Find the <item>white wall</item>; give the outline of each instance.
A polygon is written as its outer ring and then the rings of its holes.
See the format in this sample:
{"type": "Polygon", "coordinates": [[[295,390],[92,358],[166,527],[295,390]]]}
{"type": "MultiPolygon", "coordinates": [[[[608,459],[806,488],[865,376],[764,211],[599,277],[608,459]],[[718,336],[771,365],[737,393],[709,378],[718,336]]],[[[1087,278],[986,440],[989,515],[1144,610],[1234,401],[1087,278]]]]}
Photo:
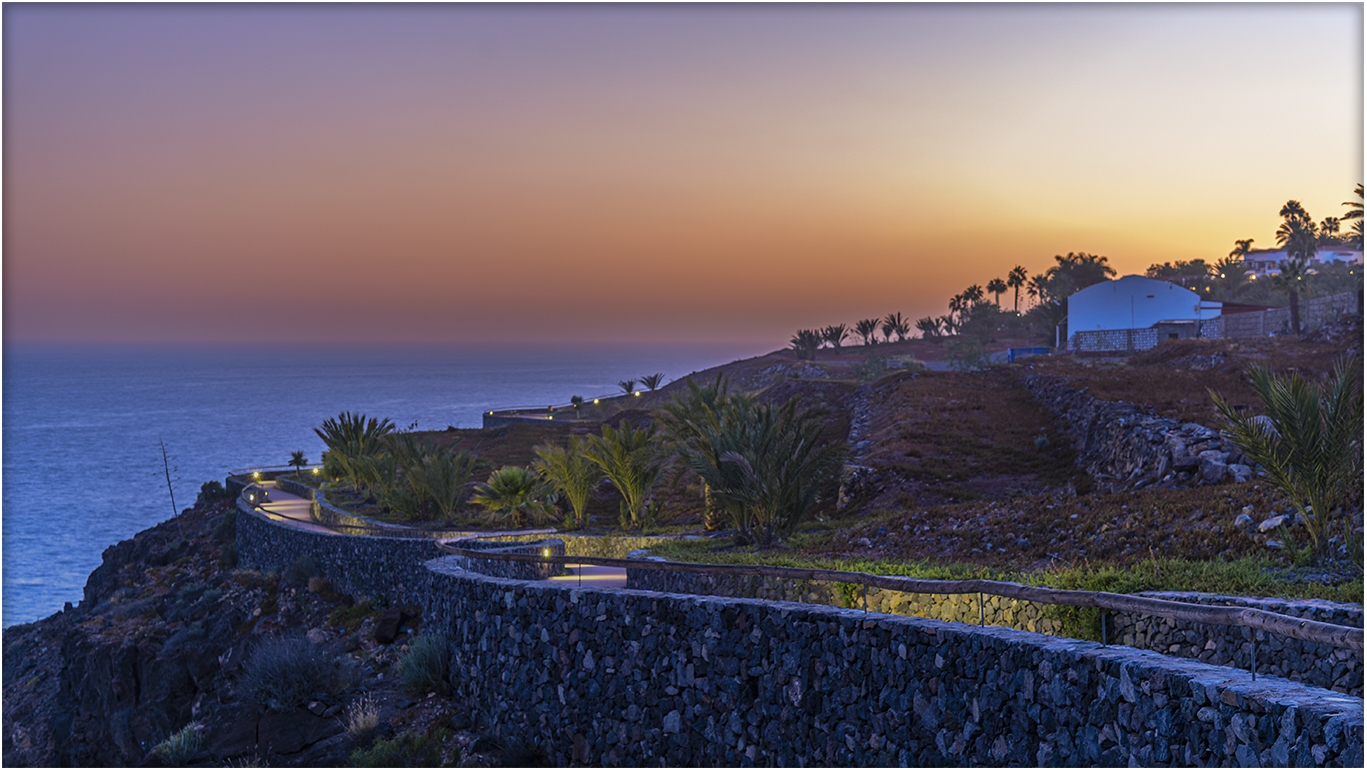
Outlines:
{"type": "Polygon", "coordinates": [[[1219,315],[1219,311],[1208,307],[1200,311],[1199,318],[1196,307],[1200,300],[1196,293],[1166,282],[1138,276],[1126,276],[1118,280],[1102,282],[1077,292],[1068,299],[1068,335],[1086,331],[1148,328],[1159,321],[1207,319],[1219,315]]]}

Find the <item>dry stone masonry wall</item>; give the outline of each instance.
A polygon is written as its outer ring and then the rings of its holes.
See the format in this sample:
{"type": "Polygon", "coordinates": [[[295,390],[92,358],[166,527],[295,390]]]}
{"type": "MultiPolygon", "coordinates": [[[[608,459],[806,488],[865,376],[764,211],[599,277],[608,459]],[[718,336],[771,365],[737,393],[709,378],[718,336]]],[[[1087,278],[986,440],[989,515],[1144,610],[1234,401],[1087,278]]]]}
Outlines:
{"type": "Polygon", "coordinates": [[[449,637],[456,699],[477,710],[485,730],[504,740],[539,745],[556,765],[997,765],[1362,765],[1362,700],[1273,678],[1250,682],[1245,673],[1150,652],[1003,629],[779,602],[621,590],[571,589],[483,576],[465,571],[449,560],[432,561],[425,626],[449,637]]]}
{"type": "Polygon", "coordinates": [[[965,594],[932,594],[903,592],[872,587],[865,594],[863,586],[754,576],[719,576],[671,571],[627,568],[627,588],[675,593],[765,599],[863,609],[867,603],[868,611],[975,624],[982,624],[1057,635],[1062,629],[1062,622],[1044,617],[1044,606],[1034,603],[989,595],[965,594]]]}
{"type": "Polygon", "coordinates": [[[1035,398],[1053,410],[1067,426],[1078,452],[1077,464],[1092,476],[1101,492],[1119,492],[1153,486],[1169,487],[1250,480],[1253,473],[1236,446],[1217,431],[1194,423],[1182,423],[1147,413],[1129,402],[1099,400],[1071,387],[1061,377],[1027,372],[1021,380],[1035,398]]]}
{"type": "MultiPolygon", "coordinates": [[[[1249,636],[1251,630],[1257,644],[1257,670],[1260,675],[1273,675],[1359,697],[1363,697],[1363,655],[1358,653],[1239,627],[1211,626],[1135,614],[1117,613],[1109,617],[1112,639],[1123,645],[1147,649],[1204,662],[1247,669],[1253,659],[1253,646],[1249,636]]],[[[1234,597],[1188,592],[1146,592],[1145,596],[1196,604],[1250,607],[1290,616],[1343,626],[1363,627],[1363,606],[1317,600],[1286,601],[1271,599],[1234,597]]]]}

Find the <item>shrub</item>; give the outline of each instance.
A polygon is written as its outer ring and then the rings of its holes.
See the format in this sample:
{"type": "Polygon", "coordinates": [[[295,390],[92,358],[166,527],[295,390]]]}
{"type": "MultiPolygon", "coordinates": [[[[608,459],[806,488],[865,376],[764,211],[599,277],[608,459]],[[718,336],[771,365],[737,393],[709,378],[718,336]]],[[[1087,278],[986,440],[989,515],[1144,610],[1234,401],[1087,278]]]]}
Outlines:
{"type": "Polygon", "coordinates": [[[374,732],[379,724],[379,707],[368,693],[349,705],[345,712],[344,726],[346,734],[355,741],[362,741],[374,732]]]}
{"type": "Polygon", "coordinates": [[[383,611],[383,604],[375,602],[369,599],[365,599],[352,606],[337,609],[329,616],[328,623],[342,627],[349,632],[354,632],[358,630],[365,619],[378,614],[383,611]]]}
{"type": "Polygon", "coordinates": [[[438,635],[425,635],[413,643],[399,665],[399,680],[405,690],[418,695],[434,692],[444,696],[450,693],[449,670],[449,645],[446,637],[438,635]]]}
{"type": "Polygon", "coordinates": [[[453,736],[449,730],[441,729],[427,734],[407,732],[388,739],[378,741],[368,749],[357,749],[350,755],[351,764],[355,767],[438,767],[443,765],[444,746],[453,736]]]}
{"type": "Polygon", "coordinates": [[[306,704],[315,692],[337,693],[346,686],[348,679],[340,661],[326,654],[304,637],[270,637],[258,644],[247,660],[240,683],[243,693],[260,703],[280,711],[288,711],[306,704]]]}
{"type": "Polygon", "coordinates": [[[211,480],[202,484],[198,498],[196,502],[196,506],[201,506],[215,502],[229,497],[229,494],[224,485],[216,480],[211,480]]]}
{"type": "Polygon", "coordinates": [[[194,724],[189,724],[154,747],[150,754],[167,765],[177,766],[184,765],[200,750],[202,744],[202,738],[194,724]]]}
{"type": "Polygon", "coordinates": [[[283,576],[283,583],[287,586],[296,588],[304,586],[318,573],[318,565],[312,556],[305,555],[298,558],[286,571],[283,576]]]}

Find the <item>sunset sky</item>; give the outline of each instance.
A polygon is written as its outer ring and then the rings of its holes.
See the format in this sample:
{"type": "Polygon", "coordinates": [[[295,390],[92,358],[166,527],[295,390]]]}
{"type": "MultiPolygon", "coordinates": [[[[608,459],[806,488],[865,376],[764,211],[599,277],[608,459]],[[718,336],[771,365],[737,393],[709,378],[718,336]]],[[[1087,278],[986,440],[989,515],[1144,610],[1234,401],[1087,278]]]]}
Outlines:
{"type": "Polygon", "coordinates": [[[1361,5],[498,6],[4,5],[3,332],[5,340],[256,341],[755,341],[782,347],[795,330],[899,312],[911,318],[944,313],[949,296],[1023,264],[1033,275],[1070,250],[1104,254],[1122,275],[1168,260],[1225,257],[1238,237],[1271,247],[1282,203],[1296,197],[1317,219],[1341,213],[1363,171],[1363,18],[1361,5]]]}

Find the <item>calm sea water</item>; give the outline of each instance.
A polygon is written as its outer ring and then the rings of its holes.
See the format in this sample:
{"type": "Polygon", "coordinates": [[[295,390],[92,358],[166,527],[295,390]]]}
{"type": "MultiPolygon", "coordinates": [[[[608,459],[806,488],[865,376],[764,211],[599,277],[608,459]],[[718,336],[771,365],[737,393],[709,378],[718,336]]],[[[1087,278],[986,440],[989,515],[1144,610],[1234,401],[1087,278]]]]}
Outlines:
{"type": "Polygon", "coordinates": [[[85,581],[106,547],[173,515],[158,443],[163,440],[172,458],[175,506],[191,506],[202,483],[241,467],[285,464],[292,450],[303,450],[310,461],[318,461],[324,446],[311,429],[344,409],[392,419],[397,426],[431,429],[480,426],[482,412],[491,408],[568,402],[570,395],[592,396],[613,393],[619,380],[662,371],[670,380],[710,366],[765,352],[752,345],[544,347],[207,347],[65,346],[6,343],[3,358],[3,601],[2,626],[39,619],[80,600],[85,581]]]}

